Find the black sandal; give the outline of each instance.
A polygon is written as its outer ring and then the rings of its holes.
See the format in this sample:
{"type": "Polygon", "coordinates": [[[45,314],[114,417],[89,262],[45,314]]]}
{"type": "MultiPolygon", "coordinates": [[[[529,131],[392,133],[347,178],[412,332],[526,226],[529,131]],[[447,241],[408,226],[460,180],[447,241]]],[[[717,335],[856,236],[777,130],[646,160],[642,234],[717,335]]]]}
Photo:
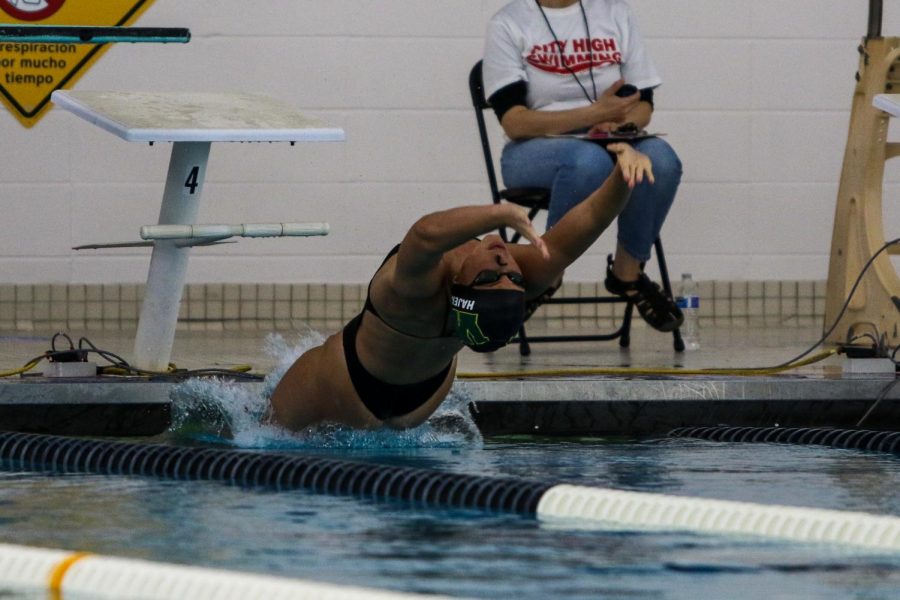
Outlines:
{"type": "Polygon", "coordinates": [[[536,298],[526,301],[525,306],[525,315],[523,321],[523,323],[529,320],[530,318],[538,308],[544,304],[558,291],[562,284],[561,278],[556,284],[549,287],[536,298]]]}
{"type": "Polygon", "coordinates": [[[632,300],[637,308],[642,318],[653,328],[662,332],[670,332],[681,326],[684,320],[683,314],[671,297],[666,294],[657,283],[650,280],[642,271],[637,280],[630,282],[622,281],[613,274],[612,269],[613,262],[611,254],[608,259],[605,287],[611,293],[632,300]]]}

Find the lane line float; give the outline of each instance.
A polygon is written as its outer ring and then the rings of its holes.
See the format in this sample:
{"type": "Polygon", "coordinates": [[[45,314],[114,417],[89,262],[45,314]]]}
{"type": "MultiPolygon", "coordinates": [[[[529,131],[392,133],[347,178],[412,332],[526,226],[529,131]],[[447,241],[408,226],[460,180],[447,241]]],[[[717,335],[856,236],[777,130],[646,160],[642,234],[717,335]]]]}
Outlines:
{"type": "Polygon", "coordinates": [[[138,560],[102,556],[84,552],[70,552],[5,544],[0,544],[0,581],[19,590],[48,590],[53,598],[77,596],[115,600],[246,600],[250,599],[289,600],[451,600],[443,596],[415,594],[323,583],[269,576],[138,560]]]}
{"type": "MultiPolygon", "coordinates": [[[[213,480],[244,487],[263,487],[279,490],[303,489],[315,493],[346,495],[379,501],[398,500],[422,507],[444,507],[518,513],[569,528],[691,531],[709,534],[759,536],[797,542],[839,544],[885,551],[900,551],[900,518],[856,512],[760,504],[625,491],[517,479],[478,476],[299,455],[81,439],[24,433],[0,433],[0,458],[23,470],[159,477],[180,480],[213,480]]],[[[72,569],[78,570],[81,560],[72,569]]]]}

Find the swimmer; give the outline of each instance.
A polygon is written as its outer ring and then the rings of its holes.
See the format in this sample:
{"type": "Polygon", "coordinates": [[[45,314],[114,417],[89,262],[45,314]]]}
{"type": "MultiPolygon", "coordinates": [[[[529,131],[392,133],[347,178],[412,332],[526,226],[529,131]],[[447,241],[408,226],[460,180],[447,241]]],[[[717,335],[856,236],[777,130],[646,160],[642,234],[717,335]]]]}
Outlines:
{"type": "Polygon", "coordinates": [[[560,278],[564,270],[589,248],[625,206],[632,188],[645,180],[654,182],[650,160],[627,144],[610,144],[606,148],[617,157],[616,168],[600,187],[570,211],[551,229],[541,237],[532,226],[525,210],[510,203],[459,207],[423,216],[383,261],[370,283],[364,309],[338,333],[301,355],[285,374],[271,396],[270,420],[295,432],[320,423],[338,424],[360,429],[416,427],[428,419],[448,394],[455,376],[458,352],[466,345],[477,352],[491,352],[505,345],[517,334],[524,320],[525,302],[540,295],[560,278]],[[530,244],[505,244],[495,230],[506,226],[520,233],[530,244]]]}

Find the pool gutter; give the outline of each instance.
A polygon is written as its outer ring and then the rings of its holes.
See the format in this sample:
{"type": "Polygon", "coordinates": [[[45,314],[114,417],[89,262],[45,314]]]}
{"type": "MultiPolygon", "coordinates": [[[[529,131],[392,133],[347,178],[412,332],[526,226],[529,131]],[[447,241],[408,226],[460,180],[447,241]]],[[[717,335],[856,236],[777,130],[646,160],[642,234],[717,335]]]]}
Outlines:
{"type": "MultiPolygon", "coordinates": [[[[457,381],[453,391],[469,399],[474,419],[484,435],[559,435],[644,437],[662,435],[674,428],[689,426],[715,426],[854,427],[883,393],[884,397],[864,421],[867,429],[900,430],[900,386],[888,389],[894,378],[881,375],[857,375],[828,378],[793,376],[746,377],[585,377],[457,381]]],[[[125,436],[148,436],[162,433],[169,427],[171,418],[170,393],[177,381],[163,379],[150,381],[140,378],[48,378],[34,377],[0,381],[0,422],[5,430],[74,435],[125,436]]],[[[262,383],[236,382],[240,385],[262,389],[262,383]]]]}

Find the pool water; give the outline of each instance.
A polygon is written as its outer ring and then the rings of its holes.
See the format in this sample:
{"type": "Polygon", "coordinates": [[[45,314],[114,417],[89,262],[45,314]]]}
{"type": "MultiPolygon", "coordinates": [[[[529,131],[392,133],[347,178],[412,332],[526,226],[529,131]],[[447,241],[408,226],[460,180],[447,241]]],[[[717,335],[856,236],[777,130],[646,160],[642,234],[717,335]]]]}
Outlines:
{"type": "MultiPolygon", "coordinates": [[[[174,482],[142,478],[7,472],[0,473],[0,517],[4,542],[67,549],[403,591],[486,598],[654,599],[749,598],[894,599],[900,597],[900,556],[766,540],[669,532],[573,531],[517,515],[419,508],[401,502],[379,503],[352,498],[237,488],[213,482],[174,482]]],[[[449,439],[438,436],[437,443],[395,447],[378,443],[336,447],[299,447],[287,451],[475,474],[560,481],[630,490],[900,515],[900,459],[887,455],[814,447],[715,443],[683,439],[613,443],[598,439],[449,439]]]]}
{"type": "MultiPolygon", "coordinates": [[[[463,597],[537,599],[824,599],[894,600],[900,597],[900,555],[881,555],[843,548],[679,532],[577,531],[514,514],[428,509],[401,502],[380,502],[295,491],[275,492],[200,481],[182,482],[146,478],[16,472],[14,464],[0,471],[0,541],[395,590],[463,597]]],[[[900,459],[890,455],[807,446],[727,444],[681,439],[634,442],[596,439],[545,439],[533,437],[482,440],[467,411],[468,398],[454,391],[432,420],[411,432],[353,432],[328,427],[301,437],[259,423],[279,374],[314,340],[303,339],[294,347],[276,336],[268,342],[278,365],[263,386],[239,386],[213,380],[192,380],[173,392],[173,430],[158,441],[306,454],[471,474],[591,485],[627,490],[859,511],[900,516],[900,459]]],[[[45,599],[44,593],[16,597],[45,599]]]]}

